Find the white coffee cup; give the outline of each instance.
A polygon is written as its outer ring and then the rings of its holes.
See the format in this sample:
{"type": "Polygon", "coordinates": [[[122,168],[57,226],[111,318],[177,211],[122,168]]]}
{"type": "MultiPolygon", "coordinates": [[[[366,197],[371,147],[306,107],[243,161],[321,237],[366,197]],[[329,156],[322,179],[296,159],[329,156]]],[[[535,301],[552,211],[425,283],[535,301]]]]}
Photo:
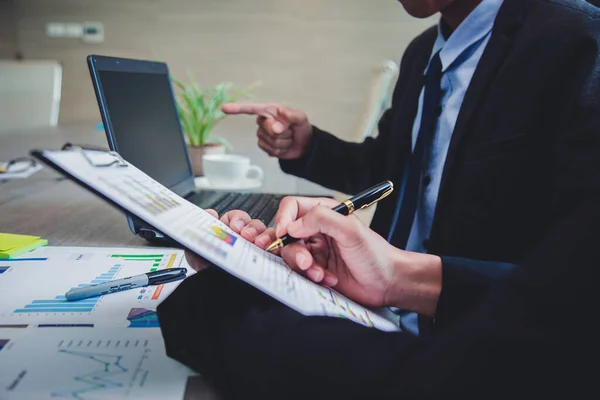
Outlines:
{"type": "Polygon", "coordinates": [[[244,156],[231,154],[212,154],[203,156],[203,168],[204,174],[211,186],[234,187],[239,185],[248,179],[255,179],[261,181],[264,175],[263,171],[260,167],[250,164],[250,159],[244,156]]]}

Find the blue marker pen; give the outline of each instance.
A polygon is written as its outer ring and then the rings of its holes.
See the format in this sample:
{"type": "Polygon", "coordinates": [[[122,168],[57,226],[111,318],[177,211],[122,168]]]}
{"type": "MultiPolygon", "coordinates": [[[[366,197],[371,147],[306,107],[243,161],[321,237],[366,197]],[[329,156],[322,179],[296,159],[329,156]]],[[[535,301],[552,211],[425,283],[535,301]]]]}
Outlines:
{"type": "Polygon", "coordinates": [[[145,286],[162,284],[185,278],[187,271],[185,268],[171,268],[142,274],[130,277],[119,279],[112,281],[70,290],[65,295],[66,300],[73,301],[91,297],[99,296],[145,286]]]}

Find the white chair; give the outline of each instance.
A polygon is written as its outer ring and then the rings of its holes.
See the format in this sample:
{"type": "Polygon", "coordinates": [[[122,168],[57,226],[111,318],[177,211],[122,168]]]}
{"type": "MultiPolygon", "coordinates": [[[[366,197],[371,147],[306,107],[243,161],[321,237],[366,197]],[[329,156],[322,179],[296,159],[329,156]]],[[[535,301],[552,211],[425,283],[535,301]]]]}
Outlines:
{"type": "Polygon", "coordinates": [[[52,127],[57,126],[60,106],[62,79],[62,67],[57,61],[22,61],[0,60],[0,132],[45,127],[52,127]]]}
{"type": "MultiPolygon", "coordinates": [[[[398,77],[399,71],[399,66],[394,61],[384,61],[377,70],[373,82],[365,115],[364,122],[358,134],[358,141],[362,143],[367,137],[374,136],[377,132],[377,126],[378,122],[385,110],[391,106],[391,101],[394,87],[398,77]]],[[[377,205],[374,205],[365,210],[359,210],[356,214],[363,223],[369,225],[377,205]]],[[[335,193],[334,198],[341,201],[349,197],[348,195],[340,193],[335,193]]]]}
{"type": "Polygon", "coordinates": [[[383,62],[378,69],[374,79],[370,95],[364,122],[359,134],[359,140],[362,141],[368,137],[374,135],[377,131],[377,124],[383,113],[387,109],[391,106],[391,101],[393,90],[399,74],[399,65],[393,61],[389,60],[383,62]]]}

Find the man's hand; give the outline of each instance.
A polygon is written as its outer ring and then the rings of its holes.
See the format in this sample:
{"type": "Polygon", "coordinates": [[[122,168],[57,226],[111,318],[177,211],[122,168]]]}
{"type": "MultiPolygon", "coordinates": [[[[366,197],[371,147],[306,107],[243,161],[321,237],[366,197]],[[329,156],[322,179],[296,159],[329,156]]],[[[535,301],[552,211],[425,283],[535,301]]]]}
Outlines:
{"type": "MultiPolygon", "coordinates": [[[[264,249],[275,239],[275,231],[272,229],[267,229],[263,222],[257,219],[253,220],[247,213],[239,210],[233,210],[224,214],[219,220],[227,225],[235,232],[239,234],[247,240],[264,249]]],[[[204,270],[207,266],[207,261],[193,253],[185,250],[185,256],[187,261],[191,268],[197,271],[204,270]]],[[[215,210],[207,209],[206,212],[219,219],[218,213],[215,210]]]]}
{"type": "Polygon", "coordinates": [[[222,106],[222,111],[228,114],[241,114],[256,115],[258,127],[257,133],[258,139],[258,146],[271,156],[286,160],[298,159],[304,155],[309,147],[313,133],[313,129],[305,113],[299,110],[294,110],[284,106],[273,103],[229,103],[222,106]]]}
{"type": "Polygon", "coordinates": [[[339,203],[331,199],[288,197],[281,202],[276,219],[276,233],[278,237],[286,234],[303,240],[291,244],[281,249],[281,255],[292,268],[302,271],[310,279],[333,287],[341,293],[358,302],[370,307],[394,306],[434,317],[441,288],[441,259],[436,256],[404,251],[391,246],[387,241],[367,227],[354,215],[344,216],[331,210],[339,203]]]}

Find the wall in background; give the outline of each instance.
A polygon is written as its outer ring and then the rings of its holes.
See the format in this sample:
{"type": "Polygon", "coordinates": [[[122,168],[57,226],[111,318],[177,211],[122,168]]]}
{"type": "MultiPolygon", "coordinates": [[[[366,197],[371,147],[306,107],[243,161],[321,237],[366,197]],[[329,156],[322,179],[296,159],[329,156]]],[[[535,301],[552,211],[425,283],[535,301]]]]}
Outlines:
{"type": "Polygon", "coordinates": [[[306,111],[313,122],[343,137],[355,137],[367,106],[366,101],[376,68],[386,59],[399,60],[410,40],[436,21],[412,19],[396,0],[73,0],[19,0],[14,4],[17,27],[18,48],[26,59],[56,59],[63,65],[63,87],[60,118],[61,123],[100,121],[85,59],[89,53],[147,59],[159,58],[167,62],[176,77],[185,78],[188,68],[202,85],[211,85],[223,80],[232,81],[241,86],[260,80],[263,85],[255,91],[258,99],[282,102],[306,111]],[[101,44],[87,44],[75,39],[52,39],[45,35],[46,22],[79,22],[97,21],[104,23],[105,41],[101,44]]]}
{"type": "Polygon", "coordinates": [[[0,0],[0,59],[13,59],[17,45],[17,30],[15,14],[15,7],[14,0],[0,0]]]}

